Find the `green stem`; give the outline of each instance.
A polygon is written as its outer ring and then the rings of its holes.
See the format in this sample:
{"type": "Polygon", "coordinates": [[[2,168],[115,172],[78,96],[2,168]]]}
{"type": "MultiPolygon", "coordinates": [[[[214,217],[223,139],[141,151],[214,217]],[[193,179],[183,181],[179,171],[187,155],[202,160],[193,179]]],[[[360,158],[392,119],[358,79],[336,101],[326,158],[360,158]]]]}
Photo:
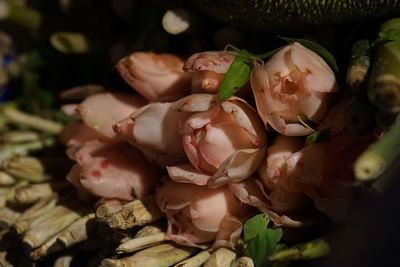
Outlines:
{"type": "Polygon", "coordinates": [[[41,14],[37,10],[24,6],[17,5],[13,0],[0,0],[0,20],[4,20],[12,22],[30,29],[34,30],[38,30],[41,25],[42,19],[41,14]]]}
{"type": "Polygon", "coordinates": [[[329,255],[331,250],[329,244],[325,240],[321,239],[316,239],[309,242],[300,244],[293,247],[278,251],[269,256],[269,261],[278,261],[299,260],[306,260],[320,258],[329,255]]]}
{"type": "Polygon", "coordinates": [[[359,89],[366,79],[370,64],[370,45],[368,39],[362,39],[355,42],[352,48],[352,52],[347,72],[347,84],[355,94],[359,89]]]}
{"type": "MultiPolygon", "coordinates": [[[[368,93],[369,99],[380,109],[387,112],[400,112],[400,40],[394,38],[393,41],[389,41],[379,46],[376,51],[369,84],[368,93]]],[[[380,30],[381,33],[391,31],[400,31],[400,19],[393,19],[383,24],[380,30]]]]}
{"type": "Polygon", "coordinates": [[[58,51],[64,54],[84,54],[89,52],[90,48],[90,43],[86,35],[76,32],[56,32],[51,35],[50,40],[51,45],[58,51]]]}
{"type": "Polygon", "coordinates": [[[375,179],[376,178],[383,173],[383,172],[400,154],[400,121],[399,116],[396,121],[388,131],[384,133],[384,135],[367,149],[366,151],[359,156],[355,163],[354,170],[356,178],[363,181],[375,179]]]}

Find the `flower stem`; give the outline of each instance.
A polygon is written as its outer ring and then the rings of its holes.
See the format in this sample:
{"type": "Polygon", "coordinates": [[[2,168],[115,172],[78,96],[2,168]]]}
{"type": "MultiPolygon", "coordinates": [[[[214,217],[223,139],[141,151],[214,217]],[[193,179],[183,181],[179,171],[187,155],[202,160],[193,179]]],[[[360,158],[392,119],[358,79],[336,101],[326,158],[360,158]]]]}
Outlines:
{"type": "Polygon", "coordinates": [[[279,261],[298,260],[300,259],[305,260],[314,259],[324,257],[330,254],[331,249],[328,243],[322,239],[316,239],[309,242],[300,244],[293,247],[281,250],[270,255],[269,258],[270,261],[279,261]]]}
{"type": "Polygon", "coordinates": [[[38,30],[41,25],[42,19],[41,14],[37,10],[24,6],[19,5],[14,2],[14,0],[0,0],[0,20],[9,21],[30,29],[34,30],[38,30]]]}
{"type": "Polygon", "coordinates": [[[384,135],[373,144],[363,153],[359,156],[355,163],[354,170],[356,178],[362,181],[372,180],[376,178],[383,173],[386,168],[400,155],[400,121],[399,116],[396,121],[388,131],[384,133],[384,135]]]}
{"type": "Polygon", "coordinates": [[[365,82],[367,74],[369,69],[370,63],[370,45],[368,39],[362,39],[355,42],[352,48],[352,52],[347,72],[347,85],[349,86],[353,93],[357,93],[359,90],[361,85],[365,82]]]}

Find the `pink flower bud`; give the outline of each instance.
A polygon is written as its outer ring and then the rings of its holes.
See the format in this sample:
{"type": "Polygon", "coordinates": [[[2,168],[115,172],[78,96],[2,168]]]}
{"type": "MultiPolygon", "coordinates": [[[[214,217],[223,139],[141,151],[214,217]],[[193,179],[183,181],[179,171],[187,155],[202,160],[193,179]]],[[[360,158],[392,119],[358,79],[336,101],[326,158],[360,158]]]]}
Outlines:
{"type": "Polygon", "coordinates": [[[300,120],[318,122],[322,120],[329,108],[331,96],[337,89],[334,73],[322,58],[312,51],[304,47],[298,43],[293,43],[283,48],[278,52],[262,67],[259,63],[255,63],[251,78],[251,84],[256,102],[257,109],[264,122],[270,124],[275,130],[284,135],[293,136],[300,136],[308,134],[312,132],[300,122],[300,120]]]}
{"type": "Polygon", "coordinates": [[[204,92],[213,93],[217,93],[220,85],[224,78],[224,75],[233,61],[235,57],[233,53],[221,51],[210,51],[206,52],[195,53],[187,59],[184,66],[184,70],[192,73],[192,93],[199,93],[204,92]]]}
{"type": "Polygon", "coordinates": [[[173,99],[188,94],[190,90],[190,86],[191,76],[182,70],[184,63],[182,59],[172,54],[159,54],[148,52],[136,52],[123,59],[117,64],[117,68],[120,74],[125,81],[140,94],[150,101],[158,101],[164,99],[173,99]]]}
{"type": "Polygon", "coordinates": [[[204,247],[204,243],[213,242],[213,247],[226,246],[232,247],[236,244],[241,232],[244,220],[251,216],[254,211],[251,207],[241,203],[227,186],[220,187],[216,189],[210,189],[206,187],[191,184],[179,183],[169,180],[156,192],[156,200],[161,210],[166,213],[168,221],[168,231],[165,238],[184,245],[204,247]]]}
{"type": "MultiPolygon", "coordinates": [[[[132,200],[136,198],[141,198],[152,193],[161,174],[159,169],[149,163],[139,151],[133,147],[129,146],[122,142],[114,144],[107,144],[96,141],[86,142],[76,153],[77,166],[79,166],[79,174],[78,179],[71,177],[70,179],[73,184],[79,188],[81,187],[93,195],[104,198],[114,198],[126,200],[132,200]]],[[[74,167],[76,173],[78,167],[74,167]]]]}

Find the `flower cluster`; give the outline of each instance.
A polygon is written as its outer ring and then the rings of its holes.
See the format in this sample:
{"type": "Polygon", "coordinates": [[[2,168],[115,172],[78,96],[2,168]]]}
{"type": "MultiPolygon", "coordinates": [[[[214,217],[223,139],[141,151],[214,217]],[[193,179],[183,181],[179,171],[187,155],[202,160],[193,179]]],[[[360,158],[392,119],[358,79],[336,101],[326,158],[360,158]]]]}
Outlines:
{"type": "Polygon", "coordinates": [[[203,247],[208,245],[233,247],[239,238],[244,222],[258,210],[268,215],[276,225],[299,227],[317,223],[325,215],[337,222],[346,222],[356,201],[351,167],[357,155],[375,139],[374,135],[356,136],[348,131],[344,124],[344,111],[349,102],[345,99],[335,104],[335,93],[338,89],[334,73],[320,56],[298,43],[293,43],[284,47],[264,64],[254,61],[250,81],[237,94],[223,101],[215,94],[236,55],[230,52],[214,51],[194,54],[185,61],[174,55],[137,52],[121,60],[117,69],[130,86],[150,102],[135,96],[104,93],[89,97],[73,110],[78,120],[66,128],[63,135],[70,157],[77,162],[69,176],[70,181],[85,192],[103,198],[115,198],[129,200],[142,197],[154,192],[157,204],[168,220],[168,230],[166,238],[184,245],[203,247]],[[325,132],[328,138],[318,142],[306,142],[305,136],[325,132]]]}

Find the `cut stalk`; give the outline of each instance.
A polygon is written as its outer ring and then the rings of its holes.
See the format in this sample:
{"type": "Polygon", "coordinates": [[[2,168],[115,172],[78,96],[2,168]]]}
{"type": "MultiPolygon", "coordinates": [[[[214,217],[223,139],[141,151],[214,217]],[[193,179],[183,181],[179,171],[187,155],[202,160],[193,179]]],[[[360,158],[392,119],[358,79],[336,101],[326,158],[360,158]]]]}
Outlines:
{"type": "Polygon", "coordinates": [[[14,107],[8,106],[7,105],[3,107],[3,114],[10,122],[19,125],[23,125],[35,129],[48,133],[53,134],[58,134],[63,130],[63,125],[59,123],[49,120],[30,114],[23,112],[19,110],[14,107]]]}
{"type": "Polygon", "coordinates": [[[99,205],[96,209],[96,217],[100,219],[110,216],[110,215],[119,211],[123,208],[123,205],[120,200],[112,199],[114,200],[108,200],[105,202],[99,205]]]}
{"type": "Polygon", "coordinates": [[[157,234],[147,235],[142,237],[138,237],[127,241],[123,243],[116,248],[116,252],[119,253],[125,253],[134,252],[150,246],[152,246],[161,242],[165,240],[165,233],[155,233],[157,234]]]}
{"type": "Polygon", "coordinates": [[[358,180],[365,181],[374,179],[381,175],[386,168],[399,156],[400,152],[400,120],[399,117],[396,121],[388,131],[384,133],[384,135],[373,144],[364,152],[359,156],[355,163],[354,168],[355,175],[358,180]]]}
{"type": "Polygon", "coordinates": [[[136,233],[134,237],[137,238],[156,234],[161,233],[163,232],[161,228],[157,226],[150,225],[146,225],[136,233]]]}
{"type": "Polygon", "coordinates": [[[88,53],[90,49],[90,43],[86,35],[76,32],[57,32],[52,34],[50,38],[50,42],[53,47],[54,48],[61,53],[66,54],[81,54],[88,53]]]}
{"type": "Polygon", "coordinates": [[[269,261],[278,261],[299,260],[307,260],[319,258],[329,255],[331,251],[330,247],[328,243],[322,239],[316,239],[309,242],[297,245],[293,247],[278,251],[269,256],[269,261]]]}
{"type": "Polygon", "coordinates": [[[207,261],[205,262],[204,267],[230,267],[232,263],[236,258],[237,256],[235,252],[229,249],[225,248],[219,248],[213,252],[207,261]]]}
{"type": "Polygon", "coordinates": [[[28,247],[32,249],[39,247],[43,244],[53,236],[63,230],[73,222],[80,218],[81,216],[79,212],[75,211],[65,208],[65,211],[58,216],[54,216],[49,218],[48,219],[33,225],[31,225],[25,233],[22,240],[24,244],[28,247]]]}
{"type": "Polygon", "coordinates": [[[21,214],[22,213],[9,207],[6,206],[0,209],[0,229],[5,229],[11,227],[21,214]]]}
{"type": "Polygon", "coordinates": [[[43,164],[37,158],[28,156],[15,156],[5,160],[2,164],[3,169],[10,174],[18,178],[27,180],[31,182],[43,182],[51,179],[45,174],[45,170],[43,164]]]}
{"type": "MultiPolygon", "coordinates": [[[[386,42],[380,45],[376,51],[369,84],[368,93],[369,99],[380,109],[386,112],[400,112],[400,40],[386,42]]],[[[392,31],[400,31],[400,19],[392,19],[383,24],[380,30],[381,33],[392,31]]]]}
{"type": "Polygon", "coordinates": [[[241,257],[239,258],[235,261],[234,262],[231,267],[253,267],[255,266],[253,260],[251,258],[247,257],[241,257]]]}
{"type": "Polygon", "coordinates": [[[39,29],[42,21],[41,14],[37,10],[24,6],[18,5],[15,1],[11,0],[0,0],[0,20],[9,21],[22,26],[30,29],[35,30],[39,29]]]}
{"type": "Polygon", "coordinates": [[[44,148],[49,147],[55,144],[55,142],[54,138],[49,137],[39,141],[34,141],[26,143],[14,144],[9,144],[5,145],[0,148],[0,162],[4,161],[4,160],[16,155],[26,155],[30,152],[32,152],[44,149],[44,148]]]}
{"type": "Polygon", "coordinates": [[[29,226],[32,222],[35,219],[55,208],[57,201],[57,200],[54,194],[54,196],[50,198],[45,198],[41,200],[31,207],[22,213],[20,217],[18,218],[14,224],[14,228],[18,234],[22,234],[29,226]]]}
{"type": "Polygon", "coordinates": [[[8,173],[1,171],[0,172],[0,186],[9,186],[15,184],[16,182],[15,178],[8,174],[8,173]]]}
{"type": "Polygon", "coordinates": [[[73,255],[63,255],[55,260],[53,267],[68,267],[72,266],[72,262],[74,258],[73,255]]]}
{"type": "Polygon", "coordinates": [[[358,93],[360,87],[366,80],[366,79],[370,64],[370,45],[368,39],[359,40],[355,42],[352,48],[352,52],[347,72],[347,84],[353,93],[358,93]]]}
{"type": "Polygon", "coordinates": [[[119,211],[109,216],[104,219],[107,224],[112,228],[127,229],[131,228],[135,226],[139,226],[151,223],[163,217],[162,213],[155,202],[154,196],[150,196],[143,199],[138,199],[128,203],[119,211]]]}
{"type": "Polygon", "coordinates": [[[68,183],[64,182],[59,182],[55,183],[49,183],[35,184],[23,187],[17,188],[14,198],[16,202],[22,205],[25,204],[31,204],[43,198],[45,198],[53,196],[53,194],[57,194],[57,191],[59,191],[70,186],[68,183]]]}
{"type": "Polygon", "coordinates": [[[5,143],[18,143],[27,142],[36,141],[40,140],[40,137],[38,133],[33,131],[24,131],[17,130],[13,131],[8,131],[4,133],[2,137],[2,141],[5,143]]]}
{"type": "Polygon", "coordinates": [[[166,244],[163,244],[148,248],[138,252],[132,256],[126,258],[118,259],[106,259],[101,262],[101,267],[135,267],[139,266],[144,267],[167,267],[175,264],[191,256],[198,249],[191,247],[180,247],[175,244],[170,243],[166,244]]]}
{"type": "Polygon", "coordinates": [[[206,250],[204,250],[194,256],[179,263],[174,266],[175,267],[199,267],[201,266],[207,261],[211,254],[206,250]]]}
{"type": "Polygon", "coordinates": [[[82,241],[87,240],[89,232],[93,231],[94,229],[92,222],[95,217],[94,213],[91,213],[75,221],[68,226],[63,230],[48,240],[42,245],[30,253],[32,258],[36,260],[45,256],[49,254],[69,247],[82,241]]]}

